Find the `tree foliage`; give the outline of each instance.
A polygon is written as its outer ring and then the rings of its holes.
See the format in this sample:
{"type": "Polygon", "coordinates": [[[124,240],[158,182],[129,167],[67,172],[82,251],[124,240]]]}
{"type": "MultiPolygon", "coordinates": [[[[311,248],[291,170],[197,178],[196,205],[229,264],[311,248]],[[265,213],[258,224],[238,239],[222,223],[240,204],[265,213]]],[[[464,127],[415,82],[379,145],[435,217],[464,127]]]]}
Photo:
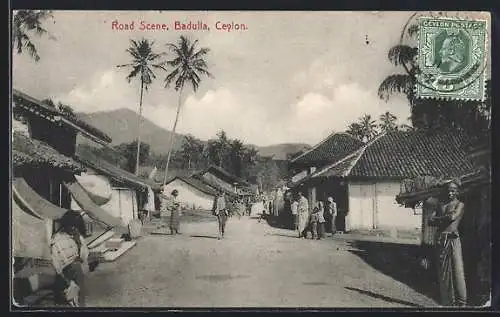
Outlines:
{"type": "Polygon", "coordinates": [[[197,139],[193,135],[188,135],[184,137],[184,141],[181,150],[182,161],[184,162],[183,168],[189,169],[193,169],[194,167],[199,165],[202,159],[203,155],[204,145],[202,141],[197,139]]]}
{"type": "MultiPolygon", "coordinates": [[[[136,173],[136,156],[138,143],[137,140],[129,143],[123,143],[117,146],[116,145],[116,149],[125,159],[124,169],[132,173],[136,173]]],[[[142,143],[140,147],[139,163],[141,164],[145,163],[148,159],[150,154],[150,145],[146,143],[142,143]]]]}
{"type": "Polygon", "coordinates": [[[155,42],[147,39],[141,38],[143,39],[137,40],[130,39],[130,47],[126,50],[132,58],[130,63],[118,65],[116,66],[120,68],[130,68],[130,71],[126,78],[129,83],[136,78],[142,83],[146,91],[153,82],[156,77],[154,70],[165,70],[165,62],[161,60],[163,53],[156,53],[154,50],[154,46],[155,42]]]}
{"type": "Polygon", "coordinates": [[[32,41],[30,34],[33,34],[37,36],[47,35],[48,34],[47,30],[43,27],[42,23],[49,18],[53,18],[52,11],[44,10],[19,10],[14,12],[12,22],[12,47],[19,55],[26,50],[37,63],[40,59],[36,46],[32,41]]]}
{"type": "Polygon", "coordinates": [[[379,119],[380,123],[379,122],[378,126],[381,132],[390,132],[398,130],[397,119],[397,117],[388,111],[386,111],[386,112],[381,115],[380,115],[379,119]]]}
{"type": "Polygon", "coordinates": [[[389,110],[378,116],[378,121],[372,119],[371,115],[366,114],[358,118],[358,120],[348,125],[347,132],[358,139],[362,141],[366,142],[370,140],[374,137],[381,133],[387,133],[397,131],[410,131],[414,129],[413,127],[406,124],[397,124],[398,120],[397,116],[390,112],[389,110]]]}
{"type": "Polygon", "coordinates": [[[378,134],[377,125],[376,121],[368,114],[366,114],[359,118],[357,122],[352,123],[348,125],[348,129],[347,132],[360,140],[365,142],[369,140],[378,134]]]}
{"type": "Polygon", "coordinates": [[[172,71],[165,77],[165,87],[170,87],[173,82],[175,90],[179,90],[184,87],[185,83],[190,83],[194,91],[197,91],[201,80],[201,75],[205,75],[209,77],[214,77],[208,70],[208,66],[205,57],[210,52],[210,48],[203,48],[197,49],[198,40],[190,41],[186,36],[181,35],[176,44],[172,43],[168,43],[167,46],[173,56],[172,60],[167,61],[167,65],[171,67],[172,71]]]}

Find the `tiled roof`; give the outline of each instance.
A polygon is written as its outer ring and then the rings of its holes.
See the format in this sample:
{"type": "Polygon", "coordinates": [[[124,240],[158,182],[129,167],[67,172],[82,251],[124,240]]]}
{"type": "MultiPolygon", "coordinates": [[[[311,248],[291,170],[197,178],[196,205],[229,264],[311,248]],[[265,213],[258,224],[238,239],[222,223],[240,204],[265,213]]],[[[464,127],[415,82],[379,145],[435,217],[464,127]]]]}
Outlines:
{"type": "Polygon", "coordinates": [[[42,116],[52,121],[56,121],[61,122],[67,126],[82,133],[93,140],[100,143],[109,143],[112,141],[111,137],[88,123],[77,117],[77,115],[69,115],[58,110],[58,109],[51,107],[36,99],[18,90],[13,89],[13,101],[15,105],[37,115],[42,116]]]}
{"type": "Polygon", "coordinates": [[[201,182],[212,189],[216,191],[222,191],[228,195],[231,196],[237,196],[236,193],[235,193],[224,188],[218,185],[214,182],[212,182],[204,178],[200,175],[199,174],[195,174],[190,177],[191,178],[197,180],[201,182]]]}
{"type": "Polygon", "coordinates": [[[363,147],[355,151],[342,158],[336,162],[325,167],[294,182],[291,182],[287,185],[291,188],[295,188],[304,184],[308,182],[313,179],[327,177],[343,177],[347,175],[353,166],[360,157],[364,151],[366,147],[363,147]]]}
{"type": "Polygon", "coordinates": [[[332,134],[324,140],[316,145],[310,150],[295,158],[290,162],[293,164],[324,163],[330,163],[338,160],[350,153],[363,146],[363,142],[362,142],[344,131],[332,134]]]}
{"type": "Polygon", "coordinates": [[[12,158],[14,167],[31,166],[48,167],[66,170],[76,173],[80,173],[86,170],[84,166],[73,159],[62,154],[44,142],[30,138],[16,131],[12,134],[12,158]]]}
{"type": "Polygon", "coordinates": [[[468,173],[474,168],[467,156],[467,149],[470,145],[471,139],[463,133],[448,130],[446,131],[416,131],[410,132],[396,131],[379,136],[370,142],[361,150],[357,160],[352,156],[351,160],[352,166],[346,169],[348,165],[347,161],[341,164],[334,164],[315,174],[315,177],[342,176],[359,177],[404,178],[428,175],[439,177],[455,177],[468,173]]]}
{"type": "Polygon", "coordinates": [[[245,180],[235,175],[234,175],[222,168],[214,165],[211,165],[206,169],[199,173],[197,173],[201,175],[207,172],[214,172],[224,177],[232,183],[236,182],[241,185],[247,186],[251,185],[245,180]]]}
{"type": "Polygon", "coordinates": [[[348,175],[350,171],[359,159],[361,155],[363,155],[365,148],[361,148],[363,149],[358,150],[350,155],[347,156],[333,165],[324,170],[325,171],[321,170],[317,173],[312,175],[314,177],[319,174],[325,177],[336,176],[343,177],[348,175]]]}
{"type": "Polygon", "coordinates": [[[95,158],[88,156],[84,158],[82,156],[76,155],[76,159],[83,164],[88,166],[93,169],[106,175],[116,181],[127,184],[135,188],[139,188],[144,189],[150,186],[154,191],[160,190],[161,184],[152,181],[148,179],[145,179],[135,175],[101,159],[95,158]]]}
{"type": "Polygon", "coordinates": [[[169,183],[175,180],[176,179],[178,179],[186,183],[203,192],[210,195],[215,195],[217,194],[215,190],[207,184],[197,179],[190,177],[191,178],[177,176],[172,179],[167,183],[169,183]]]}

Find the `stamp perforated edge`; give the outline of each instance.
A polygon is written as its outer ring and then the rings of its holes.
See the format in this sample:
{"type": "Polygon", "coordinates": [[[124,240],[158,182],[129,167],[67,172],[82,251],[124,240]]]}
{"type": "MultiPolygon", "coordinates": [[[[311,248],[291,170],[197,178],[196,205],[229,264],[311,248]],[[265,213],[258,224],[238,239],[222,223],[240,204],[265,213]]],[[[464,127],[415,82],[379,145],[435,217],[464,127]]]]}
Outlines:
{"type": "MultiPolygon", "coordinates": [[[[417,80],[414,85],[413,92],[417,99],[431,99],[441,101],[473,101],[484,102],[486,99],[486,78],[485,73],[487,66],[488,57],[486,51],[490,52],[489,45],[488,20],[480,19],[476,19],[466,20],[458,18],[448,17],[427,17],[421,16],[416,18],[417,22],[418,20],[426,18],[440,20],[438,19],[445,20],[468,21],[479,21],[485,23],[485,35],[484,46],[485,50],[484,59],[484,68],[481,75],[477,79],[482,82],[482,91],[481,98],[474,98],[458,97],[439,95],[434,96],[426,95],[420,96],[418,90],[419,81],[417,80]]],[[[418,25],[419,29],[417,32],[418,54],[417,52],[416,61],[417,65],[419,65],[420,51],[420,25],[418,25]]],[[[418,78],[418,74],[416,77],[418,78]]]]}

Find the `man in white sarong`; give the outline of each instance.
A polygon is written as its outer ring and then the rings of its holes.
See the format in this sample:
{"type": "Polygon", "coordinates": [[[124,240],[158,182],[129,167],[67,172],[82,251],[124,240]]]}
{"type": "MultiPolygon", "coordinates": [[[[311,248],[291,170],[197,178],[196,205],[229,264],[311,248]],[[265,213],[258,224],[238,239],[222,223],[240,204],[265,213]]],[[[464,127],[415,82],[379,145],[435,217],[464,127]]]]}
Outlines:
{"type": "Polygon", "coordinates": [[[310,213],[309,215],[309,207],[307,198],[305,197],[304,196],[302,192],[299,192],[298,201],[298,213],[299,223],[298,225],[299,237],[307,237],[307,235],[305,231],[308,225],[310,213]]]}

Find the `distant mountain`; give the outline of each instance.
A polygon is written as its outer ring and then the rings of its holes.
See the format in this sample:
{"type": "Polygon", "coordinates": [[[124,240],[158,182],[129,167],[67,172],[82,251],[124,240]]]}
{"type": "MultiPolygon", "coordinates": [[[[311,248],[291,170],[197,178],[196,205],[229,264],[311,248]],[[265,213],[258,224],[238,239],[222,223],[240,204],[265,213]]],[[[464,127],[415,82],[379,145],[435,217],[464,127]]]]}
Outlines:
{"type": "MultiPolygon", "coordinates": [[[[90,113],[77,113],[80,118],[107,134],[112,138],[113,145],[117,145],[126,142],[130,142],[136,139],[137,123],[137,114],[135,111],[125,108],[115,110],[90,113]]],[[[160,127],[148,119],[143,118],[141,129],[141,141],[149,144],[151,151],[159,154],[168,152],[169,139],[172,132],[160,127]]],[[[310,149],[311,145],[300,143],[285,143],[261,147],[253,145],[261,156],[272,157],[276,160],[287,160],[287,154],[293,154],[299,151],[310,149]]],[[[182,146],[183,135],[176,133],[176,140],[174,146],[175,151],[182,146]]],[[[83,138],[79,138],[78,143],[89,142],[83,138]]]]}
{"type": "MultiPolygon", "coordinates": [[[[78,113],[79,117],[109,135],[112,139],[113,146],[126,142],[130,142],[136,139],[137,127],[137,113],[127,108],[122,108],[117,110],[88,113],[78,113]]],[[[141,142],[149,143],[151,151],[158,153],[168,153],[170,137],[173,132],[163,129],[151,121],[143,117],[141,128],[141,142]]],[[[176,139],[174,145],[174,149],[179,149],[182,145],[182,141],[183,135],[176,133],[176,139]]],[[[82,138],[81,142],[84,142],[82,138]]]]}
{"type": "Polygon", "coordinates": [[[273,159],[278,160],[287,160],[287,154],[294,154],[300,151],[303,151],[311,149],[310,145],[303,143],[282,143],[284,144],[279,144],[262,147],[257,147],[261,156],[266,156],[268,157],[273,156],[273,159]]]}

